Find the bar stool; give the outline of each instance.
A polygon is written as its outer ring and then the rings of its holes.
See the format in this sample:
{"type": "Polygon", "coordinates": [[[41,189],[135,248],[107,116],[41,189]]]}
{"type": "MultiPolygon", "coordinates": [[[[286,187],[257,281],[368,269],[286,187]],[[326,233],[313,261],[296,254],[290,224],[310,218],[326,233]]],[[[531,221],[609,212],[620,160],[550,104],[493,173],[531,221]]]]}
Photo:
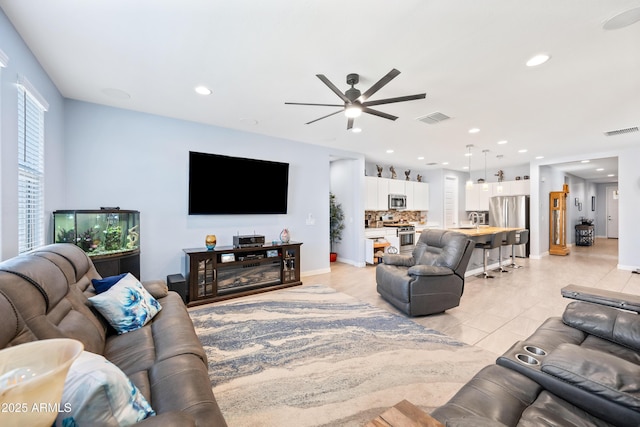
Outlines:
{"type": "Polygon", "coordinates": [[[512,252],[511,256],[512,260],[512,264],[511,264],[507,266],[516,269],[523,267],[515,263],[515,259],[514,250],[515,245],[525,245],[528,243],[529,239],[529,230],[522,230],[519,234],[519,238],[517,243],[512,244],[512,252]]]}
{"type": "MultiPolygon", "coordinates": [[[[515,264],[514,259],[514,246],[517,240],[517,230],[512,230],[507,232],[506,233],[506,238],[502,241],[502,246],[511,246],[512,251],[511,252],[511,258],[512,264],[507,266],[507,268],[515,264]]],[[[500,249],[499,271],[504,272],[508,272],[508,270],[505,270],[502,266],[501,247],[500,249]]]]}
{"type": "Polygon", "coordinates": [[[487,259],[488,255],[487,251],[493,249],[501,247],[505,232],[499,232],[492,235],[491,236],[490,240],[481,243],[479,242],[475,244],[475,248],[479,249],[483,249],[483,273],[477,276],[485,279],[494,278],[487,270],[487,259]]]}

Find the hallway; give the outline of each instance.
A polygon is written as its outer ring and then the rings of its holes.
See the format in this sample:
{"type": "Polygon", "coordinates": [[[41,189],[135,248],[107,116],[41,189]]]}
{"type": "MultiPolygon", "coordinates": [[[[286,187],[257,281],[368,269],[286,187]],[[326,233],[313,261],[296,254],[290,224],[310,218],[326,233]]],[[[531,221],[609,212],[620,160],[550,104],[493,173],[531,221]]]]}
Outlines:
{"type": "MultiPolygon", "coordinates": [[[[561,297],[560,288],[570,284],[588,286],[640,295],[640,275],[617,269],[618,255],[618,239],[597,238],[594,246],[572,246],[569,256],[546,256],[539,260],[518,258],[516,262],[524,267],[516,270],[509,269],[509,273],[495,273],[496,279],[467,278],[460,306],[441,314],[412,318],[416,322],[447,334],[469,344],[473,344],[500,355],[516,341],[526,338],[548,317],[561,315],[566,305],[572,301],[561,297]]],[[[304,284],[321,283],[386,310],[404,315],[380,297],[376,290],[374,265],[360,268],[340,263],[332,263],[332,273],[303,277],[304,284]]]]}

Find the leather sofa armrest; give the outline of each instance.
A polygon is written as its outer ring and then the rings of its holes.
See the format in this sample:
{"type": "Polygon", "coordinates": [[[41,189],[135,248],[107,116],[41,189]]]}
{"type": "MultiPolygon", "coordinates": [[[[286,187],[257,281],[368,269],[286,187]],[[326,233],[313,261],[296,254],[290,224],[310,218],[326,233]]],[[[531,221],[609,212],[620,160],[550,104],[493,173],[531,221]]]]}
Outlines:
{"type": "Polygon", "coordinates": [[[414,265],[415,261],[411,255],[389,254],[385,254],[383,258],[383,263],[388,265],[392,265],[410,267],[414,265]]]}
{"type": "Polygon", "coordinates": [[[168,287],[165,281],[161,279],[156,279],[158,280],[153,280],[141,282],[144,288],[156,299],[162,298],[168,296],[168,287]]]}
{"type": "Polygon", "coordinates": [[[611,291],[576,285],[568,285],[561,289],[562,297],[579,300],[612,307],[633,311],[640,314],[640,296],[611,291]]]}
{"type": "Polygon", "coordinates": [[[631,408],[636,411],[640,410],[640,366],[608,353],[582,347],[572,344],[561,344],[546,357],[541,366],[543,372],[558,378],[565,382],[623,406],[631,408]]]}
{"type": "Polygon", "coordinates": [[[567,325],[584,332],[638,351],[640,351],[640,330],[637,325],[640,319],[637,314],[619,310],[610,307],[576,301],[568,304],[563,314],[562,320],[567,325]]]}
{"type": "Polygon", "coordinates": [[[443,276],[452,275],[454,272],[450,268],[438,266],[426,265],[418,264],[420,265],[415,265],[409,268],[408,274],[412,276],[443,276]]]}

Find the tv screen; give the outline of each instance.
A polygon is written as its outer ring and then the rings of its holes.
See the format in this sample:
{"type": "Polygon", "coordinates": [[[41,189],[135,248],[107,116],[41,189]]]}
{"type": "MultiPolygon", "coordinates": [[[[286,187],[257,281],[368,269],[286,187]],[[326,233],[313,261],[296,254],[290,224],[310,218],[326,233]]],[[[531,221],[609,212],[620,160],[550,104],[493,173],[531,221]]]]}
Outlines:
{"type": "Polygon", "coordinates": [[[195,152],[189,152],[189,215],[216,214],[287,214],[289,164],[278,162],[195,152]]]}

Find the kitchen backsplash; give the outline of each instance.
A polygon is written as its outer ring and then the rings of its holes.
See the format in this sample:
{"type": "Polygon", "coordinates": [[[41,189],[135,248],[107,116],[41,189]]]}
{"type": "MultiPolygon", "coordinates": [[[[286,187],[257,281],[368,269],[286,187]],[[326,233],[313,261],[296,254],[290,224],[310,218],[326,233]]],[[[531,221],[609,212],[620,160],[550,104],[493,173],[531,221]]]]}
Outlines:
{"type": "Polygon", "coordinates": [[[402,211],[392,210],[390,211],[365,211],[365,224],[368,223],[370,228],[378,227],[382,227],[382,221],[387,221],[392,220],[397,222],[426,223],[427,219],[427,211],[402,211]]]}

